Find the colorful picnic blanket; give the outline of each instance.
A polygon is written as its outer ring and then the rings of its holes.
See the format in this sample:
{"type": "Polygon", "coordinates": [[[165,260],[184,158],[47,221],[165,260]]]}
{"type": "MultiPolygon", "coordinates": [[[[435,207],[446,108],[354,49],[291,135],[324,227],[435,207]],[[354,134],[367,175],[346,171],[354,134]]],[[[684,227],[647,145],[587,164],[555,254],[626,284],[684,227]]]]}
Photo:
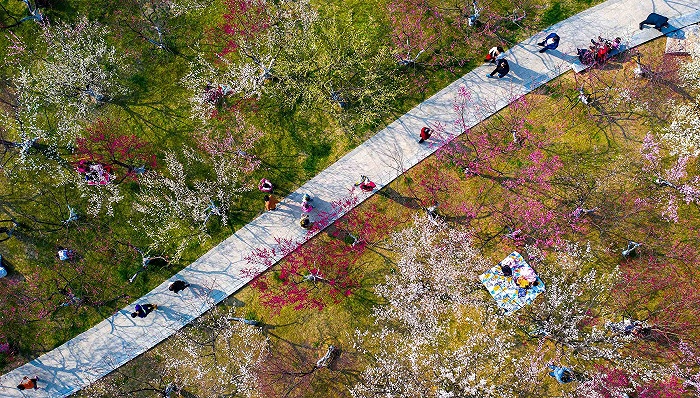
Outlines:
{"type": "Polygon", "coordinates": [[[544,292],[545,286],[541,280],[518,252],[513,252],[497,265],[490,269],[479,277],[481,281],[496,301],[497,305],[503,309],[506,315],[511,314],[526,305],[531,304],[540,293],[544,292]],[[537,286],[534,286],[529,289],[524,289],[517,286],[515,281],[521,276],[527,276],[529,280],[532,274],[537,282],[537,286]],[[501,265],[509,265],[513,272],[512,276],[505,276],[501,269],[501,265]]]}

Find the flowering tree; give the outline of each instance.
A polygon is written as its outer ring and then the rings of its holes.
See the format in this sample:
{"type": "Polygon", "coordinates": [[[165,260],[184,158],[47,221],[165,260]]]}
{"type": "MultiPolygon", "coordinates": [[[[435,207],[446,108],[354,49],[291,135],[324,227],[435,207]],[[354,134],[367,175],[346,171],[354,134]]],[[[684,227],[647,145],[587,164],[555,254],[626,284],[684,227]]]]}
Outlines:
{"type": "Polygon", "coordinates": [[[299,398],[315,395],[331,396],[337,393],[339,387],[343,389],[352,382],[356,373],[352,356],[340,347],[332,344],[318,347],[278,340],[274,347],[266,358],[260,364],[255,371],[257,378],[256,390],[262,396],[279,396],[299,398]]]}
{"type": "MultiPolygon", "coordinates": [[[[700,94],[696,94],[692,101],[674,104],[672,111],[671,123],[665,130],[662,138],[669,142],[672,154],[697,156],[700,155],[700,94]]],[[[687,63],[680,68],[679,73],[681,79],[689,90],[696,93],[700,91],[700,50],[696,44],[691,55],[691,61],[687,63]]]]}
{"type": "MultiPolygon", "coordinates": [[[[246,272],[254,276],[272,266],[278,258],[283,257],[278,269],[272,270],[271,275],[264,274],[259,276],[253,281],[252,286],[261,292],[261,299],[264,304],[275,311],[280,311],[283,307],[290,306],[297,310],[308,308],[322,309],[330,303],[337,302],[361,289],[363,277],[361,270],[366,266],[366,260],[363,256],[367,249],[381,241],[396,222],[374,208],[366,210],[352,210],[328,229],[329,239],[313,239],[300,246],[298,242],[287,240],[278,240],[277,248],[253,251],[247,258],[252,268],[246,272]]],[[[357,197],[351,196],[346,200],[333,204],[333,210],[318,215],[313,230],[317,231],[325,228],[356,203],[357,197]]]]}
{"type": "Polygon", "coordinates": [[[209,131],[200,134],[199,142],[201,153],[185,147],[180,154],[173,152],[166,152],[164,171],[146,171],[140,179],[140,192],[134,207],[143,217],[129,222],[153,242],[151,248],[156,252],[165,253],[174,252],[173,261],[177,259],[187,242],[193,239],[207,239],[207,223],[212,217],[219,218],[222,225],[226,225],[232,206],[239,199],[238,195],[255,188],[246,178],[260,165],[259,160],[249,152],[261,135],[260,131],[248,126],[241,118],[230,131],[222,132],[209,131]]]}
{"type": "Polygon", "coordinates": [[[243,100],[272,99],[278,106],[303,112],[316,109],[320,106],[332,110],[343,126],[350,128],[376,122],[392,105],[400,87],[393,73],[395,63],[387,46],[374,46],[371,39],[354,28],[352,16],[342,17],[343,9],[326,9],[327,17],[319,18],[316,11],[305,1],[285,1],[279,2],[243,0],[227,2],[228,11],[220,28],[226,42],[222,51],[213,60],[202,54],[190,64],[190,73],[182,80],[192,93],[191,101],[195,117],[204,121],[231,106],[236,106],[243,100]]]}
{"type": "Polygon", "coordinates": [[[441,17],[438,10],[426,0],[394,0],[388,4],[389,18],[392,28],[392,42],[398,65],[407,66],[415,64],[420,56],[426,52],[430,53],[439,38],[439,31],[443,26],[444,21],[441,17]]]}
{"type": "Polygon", "coordinates": [[[356,275],[362,267],[358,260],[364,250],[364,245],[348,246],[345,242],[338,240],[323,241],[319,240],[314,240],[295,250],[285,257],[279,271],[273,271],[275,275],[268,277],[260,276],[251,285],[262,292],[262,303],[278,312],[284,306],[292,305],[294,309],[311,308],[321,309],[329,302],[337,302],[343,297],[349,295],[358,288],[361,275],[356,275]]]}
{"type": "Polygon", "coordinates": [[[641,150],[643,161],[642,170],[650,174],[655,185],[660,189],[667,191],[667,199],[665,207],[661,214],[664,219],[675,222],[679,222],[678,209],[678,200],[684,201],[687,204],[700,202],[700,176],[688,177],[688,171],[689,165],[697,163],[698,156],[689,154],[682,154],[675,156],[675,164],[669,168],[664,167],[664,162],[661,144],[655,140],[652,134],[648,133],[644,140],[641,150]]]}
{"type": "Polygon", "coordinates": [[[22,41],[15,36],[15,53],[11,60],[15,73],[13,79],[16,106],[14,115],[6,115],[6,120],[23,140],[42,138],[48,140],[48,144],[70,145],[77,135],[81,124],[95,108],[126,92],[117,79],[125,67],[115,48],[107,43],[108,29],[82,17],[76,24],[59,23],[52,25],[47,23],[41,26],[40,41],[44,47],[37,51],[30,51],[22,41]]]}
{"type": "Polygon", "coordinates": [[[149,143],[132,134],[120,134],[119,131],[121,127],[117,121],[109,119],[100,119],[87,128],[85,136],[77,138],[75,151],[76,157],[80,160],[85,160],[111,166],[113,168],[124,168],[123,174],[113,183],[118,183],[127,179],[136,179],[136,176],[156,167],[156,159],[153,146],[149,143]]]}
{"type": "Polygon", "coordinates": [[[432,396],[436,397],[457,396],[512,396],[512,385],[496,380],[504,367],[509,367],[511,350],[515,347],[508,330],[488,308],[477,275],[491,267],[471,245],[469,235],[462,231],[449,230],[444,222],[433,223],[422,217],[415,217],[413,226],[393,235],[393,246],[399,257],[394,270],[375,291],[385,303],[374,308],[374,316],[377,330],[356,332],[356,348],[371,359],[370,365],[362,372],[360,382],[351,389],[353,397],[432,396]],[[463,335],[458,331],[463,329],[470,331],[463,335]]]}
{"type": "Polygon", "coordinates": [[[613,360],[619,358],[620,351],[630,340],[608,332],[600,315],[610,312],[606,307],[611,299],[610,293],[619,275],[617,271],[606,273],[593,269],[587,270],[593,259],[591,247],[581,248],[577,245],[567,244],[556,255],[556,260],[550,264],[542,262],[538,268],[538,274],[545,282],[546,290],[541,299],[536,300],[534,304],[518,311],[518,322],[524,322],[523,330],[527,336],[538,338],[542,337],[575,352],[581,358],[592,361],[600,359],[613,360]]]}
{"type": "MultiPolygon", "coordinates": [[[[437,153],[438,159],[452,165],[461,170],[462,178],[479,178],[481,193],[498,192],[500,200],[483,203],[478,212],[469,211],[472,220],[482,214],[488,214],[491,225],[478,231],[487,237],[500,235],[513,240],[518,244],[534,244],[542,246],[553,247],[561,243],[563,235],[569,229],[570,209],[553,200],[541,201],[542,194],[550,198],[559,196],[556,186],[563,164],[559,157],[546,149],[560,133],[558,129],[550,130],[545,137],[531,127],[536,124],[529,114],[537,104],[531,98],[525,97],[518,98],[507,111],[497,114],[497,119],[484,128],[468,129],[472,120],[495,104],[478,105],[473,103],[470,92],[464,87],[460,87],[453,105],[456,115],[453,125],[437,125],[434,130],[447,132],[451,127],[465,132],[463,136],[441,147],[437,153]]],[[[437,173],[418,182],[430,193],[437,186],[450,187],[455,176],[447,173],[437,173]]]]}
{"type": "Polygon", "coordinates": [[[167,51],[178,54],[178,49],[174,42],[174,28],[177,28],[176,19],[181,16],[204,9],[209,4],[201,0],[131,0],[127,3],[120,3],[123,5],[115,13],[119,21],[127,30],[157,49],[167,51]]]}
{"type": "Polygon", "coordinates": [[[262,92],[264,83],[274,78],[283,80],[288,69],[293,65],[304,65],[304,60],[294,56],[294,49],[300,42],[305,32],[310,32],[318,16],[307,1],[283,1],[273,2],[265,0],[227,0],[227,10],[221,30],[227,41],[222,52],[223,57],[229,54],[234,55],[235,62],[232,66],[237,79],[229,83],[235,92],[244,96],[259,96],[262,92]]]}

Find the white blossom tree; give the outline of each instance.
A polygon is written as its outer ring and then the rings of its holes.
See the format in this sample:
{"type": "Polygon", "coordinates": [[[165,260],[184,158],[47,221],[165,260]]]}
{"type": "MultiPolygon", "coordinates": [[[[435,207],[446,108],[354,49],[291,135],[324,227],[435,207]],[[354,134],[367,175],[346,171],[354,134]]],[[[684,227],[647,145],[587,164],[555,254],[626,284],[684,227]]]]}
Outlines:
{"type": "Polygon", "coordinates": [[[696,95],[690,101],[683,103],[674,103],[673,105],[670,125],[664,131],[662,138],[670,143],[672,154],[697,156],[700,155],[700,43],[696,42],[691,53],[691,60],[680,67],[679,71],[679,75],[685,86],[696,95]]]}
{"type": "Polygon", "coordinates": [[[82,124],[97,107],[112,100],[116,97],[127,92],[117,79],[127,67],[114,47],[108,43],[108,28],[82,17],[74,24],[59,22],[54,25],[47,23],[42,24],[39,36],[40,47],[32,51],[14,35],[16,51],[8,61],[15,73],[12,78],[15,104],[13,113],[4,115],[3,119],[22,141],[42,139],[47,145],[70,146],[77,135],[82,124]]]}
{"type": "Polygon", "coordinates": [[[393,247],[400,256],[392,273],[386,277],[386,282],[376,287],[376,292],[385,303],[376,307],[374,316],[377,331],[356,331],[356,349],[370,357],[371,364],[363,371],[360,382],[350,390],[354,397],[395,397],[399,396],[456,397],[514,396],[511,385],[496,381],[500,369],[512,367],[514,342],[510,337],[511,331],[500,323],[493,308],[485,305],[488,294],[479,288],[478,274],[491,267],[471,245],[468,234],[462,231],[449,230],[443,221],[430,222],[424,217],[417,217],[413,226],[395,234],[393,247]]]}
{"type": "Polygon", "coordinates": [[[259,160],[248,152],[253,146],[262,133],[240,120],[236,131],[218,132],[207,132],[199,135],[199,152],[185,146],[180,153],[167,152],[165,156],[165,169],[161,171],[146,171],[140,178],[140,191],[134,209],[143,215],[138,221],[133,220],[129,221],[136,229],[146,235],[152,243],[151,249],[158,252],[174,252],[173,259],[177,259],[188,242],[192,240],[203,240],[208,238],[207,224],[211,218],[218,218],[222,225],[226,225],[231,207],[238,200],[241,193],[252,190],[255,186],[246,179],[260,164],[259,160]],[[248,134],[240,137],[244,130],[248,134]]]}
{"type": "Polygon", "coordinates": [[[197,116],[210,112],[223,96],[234,95],[246,98],[258,98],[265,92],[267,83],[274,81],[278,83],[284,81],[289,68],[299,68],[309,62],[296,54],[296,50],[303,44],[317,19],[317,14],[308,1],[285,0],[279,1],[257,0],[227,0],[227,9],[221,29],[222,38],[226,41],[223,51],[213,60],[208,60],[200,56],[191,63],[191,72],[182,80],[193,94],[192,101],[197,116]]]}

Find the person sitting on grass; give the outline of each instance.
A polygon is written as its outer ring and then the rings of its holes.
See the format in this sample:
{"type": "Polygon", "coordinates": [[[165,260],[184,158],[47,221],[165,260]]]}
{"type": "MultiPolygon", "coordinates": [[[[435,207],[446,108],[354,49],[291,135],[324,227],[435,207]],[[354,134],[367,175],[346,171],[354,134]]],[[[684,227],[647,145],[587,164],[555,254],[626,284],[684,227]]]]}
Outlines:
{"type": "Polygon", "coordinates": [[[57,258],[61,261],[72,261],[75,257],[75,252],[72,250],[61,247],[60,246],[58,252],[57,250],[56,258],[57,258]]]}
{"type": "Polygon", "coordinates": [[[574,381],[573,372],[569,369],[565,367],[561,367],[553,365],[549,365],[549,368],[553,370],[548,374],[555,378],[559,383],[563,384],[568,383],[574,381]]]}
{"type": "Polygon", "coordinates": [[[258,187],[260,191],[268,193],[272,193],[274,188],[274,185],[268,180],[264,178],[262,179],[261,179],[258,187]]]}

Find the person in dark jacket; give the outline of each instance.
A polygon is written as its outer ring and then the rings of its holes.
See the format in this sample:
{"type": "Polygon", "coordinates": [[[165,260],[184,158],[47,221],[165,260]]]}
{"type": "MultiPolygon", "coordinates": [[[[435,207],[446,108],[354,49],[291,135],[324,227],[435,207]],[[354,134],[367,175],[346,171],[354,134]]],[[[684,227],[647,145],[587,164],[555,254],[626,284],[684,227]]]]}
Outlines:
{"type": "Polygon", "coordinates": [[[174,293],[178,293],[186,288],[190,286],[190,284],[182,280],[176,280],[169,285],[168,289],[169,291],[173,291],[174,293]]]}
{"type": "Polygon", "coordinates": [[[131,317],[134,318],[138,317],[141,318],[146,318],[148,314],[157,309],[157,305],[149,304],[137,304],[135,307],[135,311],[131,313],[131,317]]]}
{"type": "Polygon", "coordinates": [[[639,29],[642,30],[645,25],[653,25],[655,29],[660,31],[664,28],[669,26],[668,22],[668,18],[659,14],[654,13],[650,13],[646,19],[639,24],[639,29]]]}
{"type": "Polygon", "coordinates": [[[498,73],[498,78],[502,78],[508,74],[510,69],[508,61],[504,59],[499,59],[496,63],[496,68],[486,77],[492,77],[495,75],[494,74],[498,73]]]}
{"type": "Polygon", "coordinates": [[[542,53],[546,52],[548,50],[553,50],[557,48],[559,44],[560,38],[556,33],[553,32],[546,36],[544,40],[536,44],[543,47],[539,52],[542,53]]]}

